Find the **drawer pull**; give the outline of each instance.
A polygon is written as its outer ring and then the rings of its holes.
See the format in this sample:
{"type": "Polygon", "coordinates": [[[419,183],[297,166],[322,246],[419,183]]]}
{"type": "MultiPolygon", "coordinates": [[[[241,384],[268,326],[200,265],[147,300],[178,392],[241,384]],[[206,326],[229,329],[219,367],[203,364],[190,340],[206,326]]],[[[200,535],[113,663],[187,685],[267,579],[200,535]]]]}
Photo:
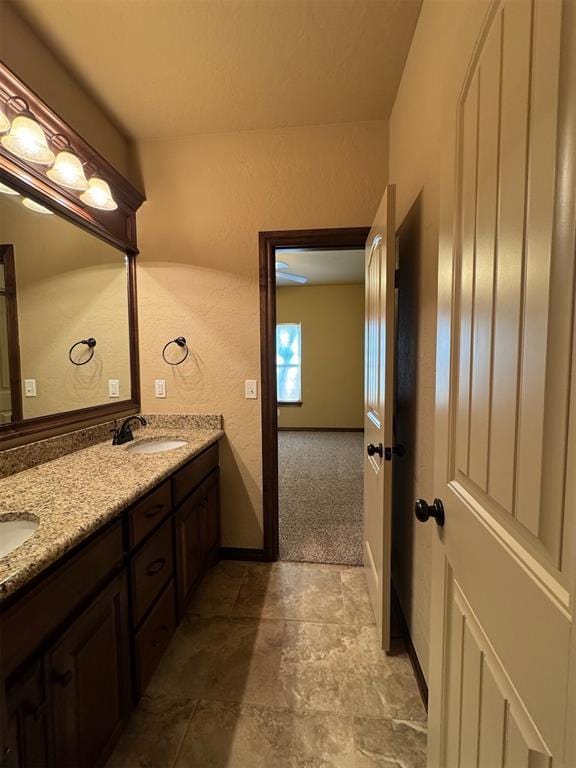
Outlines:
{"type": "Polygon", "coordinates": [[[161,557],[152,561],[148,566],[146,570],[146,575],[151,576],[158,574],[162,570],[166,564],[166,558],[161,557]]]}
{"type": "Polygon", "coordinates": [[[164,509],[164,504],[158,504],[149,508],[145,513],[145,517],[150,518],[154,517],[160,512],[164,509]]]}
{"type": "Polygon", "coordinates": [[[62,674],[55,674],[53,678],[54,684],[59,684],[61,688],[66,688],[72,680],[73,676],[73,672],[70,670],[68,670],[62,674]]]}
{"type": "MultiPolygon", "coordinates": [[[[169,627],[166,625],[162,625],[156,628],[156,633],[160,632],[164,633],[169,631],[169,627]]],[[[159,639],[155,639],[151,641],[151,646],[155,648],[159,646],[163,641],[159,639]]]]}

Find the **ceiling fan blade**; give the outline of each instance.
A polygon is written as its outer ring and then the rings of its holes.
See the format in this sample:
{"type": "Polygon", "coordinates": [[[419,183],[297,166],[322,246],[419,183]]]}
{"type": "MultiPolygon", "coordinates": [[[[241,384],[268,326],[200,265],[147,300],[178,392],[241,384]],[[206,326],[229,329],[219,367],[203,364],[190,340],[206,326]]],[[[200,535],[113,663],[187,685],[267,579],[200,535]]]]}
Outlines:
{"type": "Polygon", "coordinates": [[[308,283],[308,278],[303,276],[284,272],[278,270],[276,274],[277,279],[286,279],[286,280],[302,284],[308,283]]]}
{"type": "Polygon", "coordinates": [[[289,266],[288,264],[282,261],[276,261],[276,270],[283,270],[288,268],[289,266]]]}

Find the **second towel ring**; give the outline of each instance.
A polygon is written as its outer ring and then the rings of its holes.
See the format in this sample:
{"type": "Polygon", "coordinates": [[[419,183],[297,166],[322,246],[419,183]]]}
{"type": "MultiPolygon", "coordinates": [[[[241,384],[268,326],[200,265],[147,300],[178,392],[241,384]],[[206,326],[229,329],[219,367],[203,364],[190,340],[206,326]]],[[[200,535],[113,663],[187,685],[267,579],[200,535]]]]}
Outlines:
{"type": "Polygon", "coordinates": [[[162,351],[162,356],[165,362],[170,365],[175,366],[182,364],[187,358],[189,354],[189,349],[187,344],[186,337],[180,336],[166,343],[162,351]],[[166,352],[168,348],[171,344],[175,344],[179,347],[184,350],[184,356],[179,360],[175,362],[172,362],[166,358],[166,352]]]}
{"type": "Polygon", "coordinates": [[[81,366],[86,364],[91,361],[94,356],[94,349],[96,345],[96,339],[91,337],[91,338],[81,340],[72,345],[69,350],[69,359],[71,363],[77,366],[81,366]],[[86,360],[79,362],[75,361],[72,356],[72,351],[80,345],[85,345],[90,349],[90,353],[86,360]]]}

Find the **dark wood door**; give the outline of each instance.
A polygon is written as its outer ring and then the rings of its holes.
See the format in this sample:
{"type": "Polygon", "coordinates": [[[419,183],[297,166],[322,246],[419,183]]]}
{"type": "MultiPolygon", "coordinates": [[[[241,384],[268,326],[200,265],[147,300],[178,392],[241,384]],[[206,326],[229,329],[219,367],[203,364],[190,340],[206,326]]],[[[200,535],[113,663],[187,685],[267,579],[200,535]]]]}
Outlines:
{"type": "Polygon", "coordinates": [[[192,594],[202,577],[203,573],[203,487],[202,485],[187,498],[176,512],[176,532],[177,594],[178,616],[181,617],[192,594]]]}
{"type": "Polygon", "coordinates": [[[220,506],[219,483],[219,470],[217,469],[205,480],[202,486],[203,506],[202,505],[203,523],[203,535],[204,567],[205,569],[217,563],[219,559],[220,541],[220,506]]]}
{"type": "Polygon", "coordinates": [[[129,684],[128,619],[126,576],[122,574],[113,581],[84,613],[72,624],[49,653],[47,661],[48,677],[51,690],[54,765],[60,768],[90,768],[104,764],[129,714],[129,684]]]}
{"type": "Polygon", "coordinates": [[[26,668],[11,681],[6,693],[7,736],[4,743],[2,765],[11,768],[43,768],[50,763],[49,758],[47,712],[47,701],[45,689],[43,667],[40,661],[26,668]]]}

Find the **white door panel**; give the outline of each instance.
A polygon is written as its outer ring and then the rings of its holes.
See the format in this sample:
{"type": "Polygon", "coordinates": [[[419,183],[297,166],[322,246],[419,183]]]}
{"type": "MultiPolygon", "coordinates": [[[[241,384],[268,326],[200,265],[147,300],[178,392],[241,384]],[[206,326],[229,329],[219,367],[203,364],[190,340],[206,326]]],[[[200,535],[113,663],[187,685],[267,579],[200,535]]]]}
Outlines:
{"type": "Polygon", "coordinates": [[[572,705],[569,671],[573,620],[573,586],[574,462],[568,458],[574,430],[575,382],[571,375],[574,353],[576,122],[575,7],[560,0],[496,0],[479,16],[475,36],[461,42],[462,82],[446,96],[447,140],[442,177],[439,283],[436,452],[435,493],[443,500],[447,522],[434,538],[429,764],[449,768],[476,766],[569,766],[566,750],[566,709],[572,705]]]}
{"type": "Polygon", "coordinates": [[[375,615],[379,638],[383,649],[390,650],[390,585],[392,476],[391,461],[386,459],[385,447],[392,448],[393,391],[394,373],[394,313],[395,235],[394,218],[395,202],[394,187],[388,186],[384,195],[366,244],[365,367],[365,413],[364,424],[365,442],[364,491],[364,561],[370,595],[375,615]]]}

